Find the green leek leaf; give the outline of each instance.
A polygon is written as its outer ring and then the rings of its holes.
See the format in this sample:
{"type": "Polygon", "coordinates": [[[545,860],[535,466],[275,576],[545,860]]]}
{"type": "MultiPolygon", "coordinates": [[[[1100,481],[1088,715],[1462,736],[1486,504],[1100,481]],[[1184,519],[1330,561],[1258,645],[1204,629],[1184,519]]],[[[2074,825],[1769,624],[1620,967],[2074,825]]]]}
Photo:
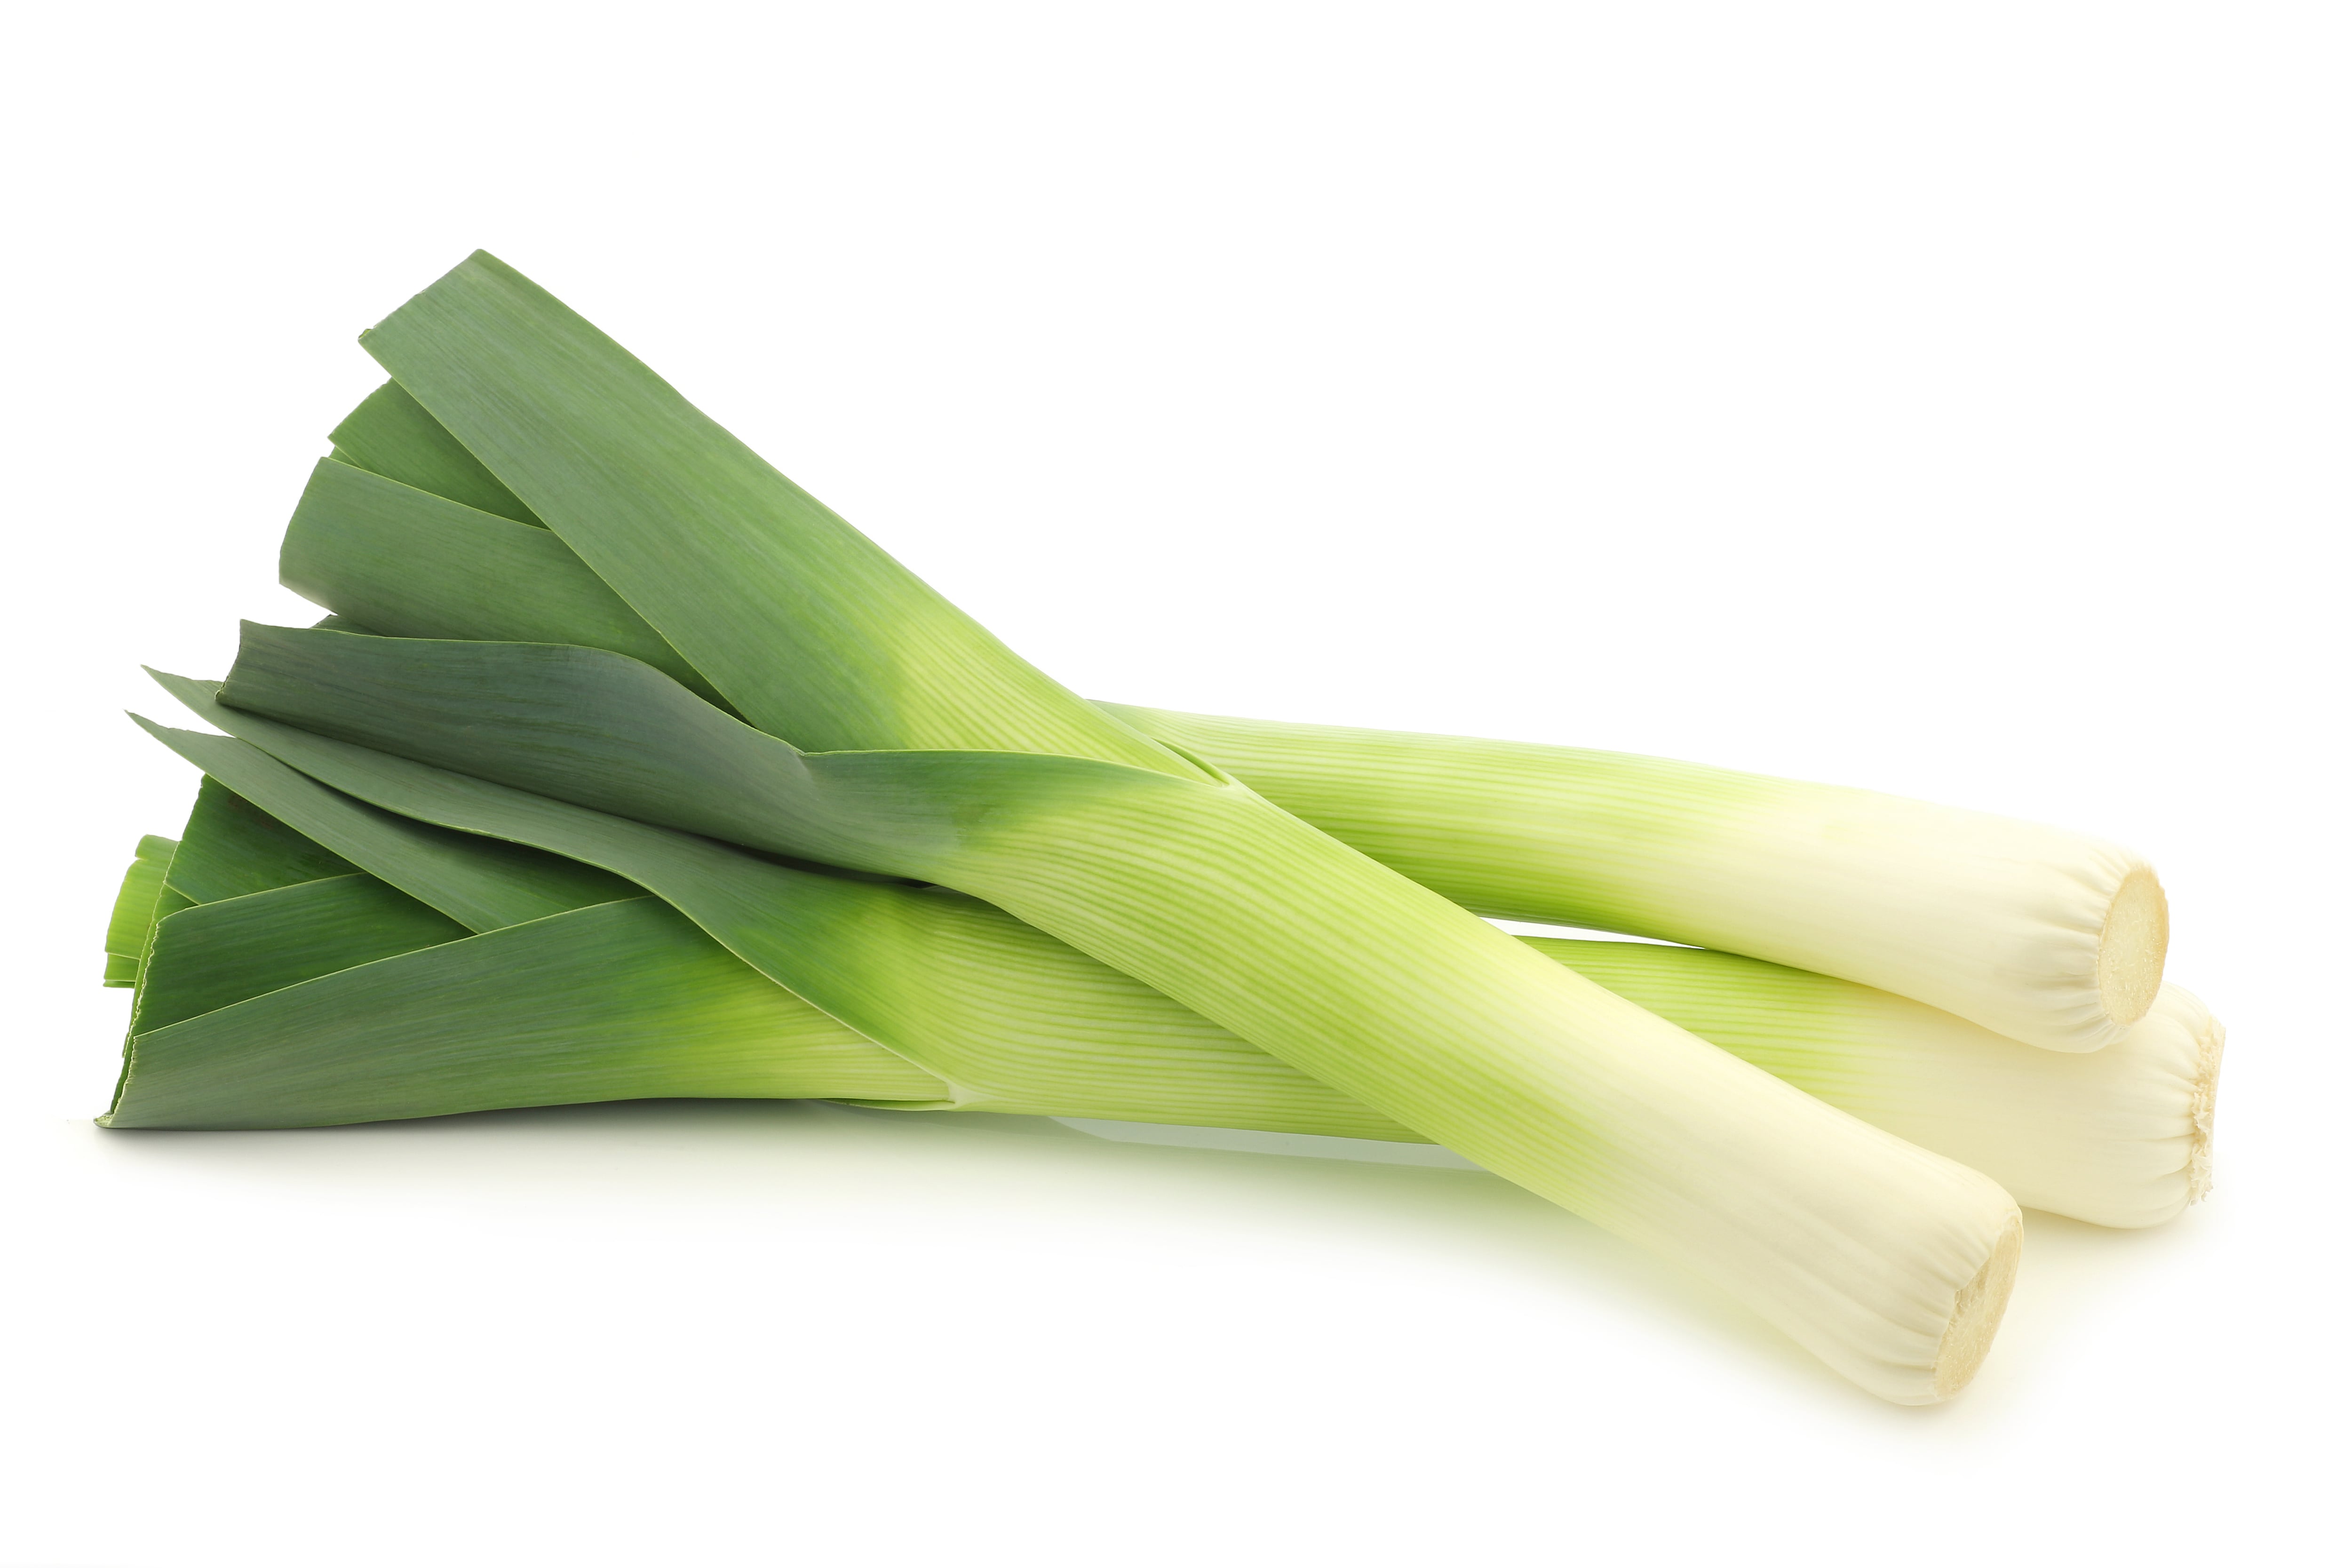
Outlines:
{"type": "Polygon", "coordinates": [[[141,993],[134,1029],[142,1034],[328,973],[467,936],[467,929],[372,877],[352,873],[194,906],[160,922],[149,963],[150,978],[141,993]]]}

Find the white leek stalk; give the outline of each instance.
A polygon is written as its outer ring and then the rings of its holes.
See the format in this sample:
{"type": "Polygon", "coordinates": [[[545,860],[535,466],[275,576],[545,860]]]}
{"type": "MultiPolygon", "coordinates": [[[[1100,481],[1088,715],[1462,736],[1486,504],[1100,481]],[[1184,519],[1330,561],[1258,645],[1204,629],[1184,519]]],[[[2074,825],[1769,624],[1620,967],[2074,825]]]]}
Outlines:
{"type": "Polygon", "coordinates": [[[1474,911],[1492,917],[1621,931],[1737,952],[1846,979],[1928,1004],[2011,1038],[2061,1052],[2094,1051],[2119,1039],[2147,1012],[2160,987],[2168,928],[2165,895],[2147,861],[2119,846],[2051,826],[1873,792],[1611,752],[1204,716],[1102,704],[1136,729],[1214,763],[1294,814],[1474,911]]]}
{"type": "Polygon", "coordinates": [[[1885,992],[1739,956],[1636,943],[1524,938],[1538,951],[1834,1106],[1991,1175],[2025,1205],[2112,1227],[2162,1224],[2201,1197],[2210,1185],[2212,1121],[2225,1031],[2202,1004],[2183,987],[2166,984],[2154,1006],[2116,1042],[2095,1053],[2059,1053],[2025,1047],[1954,1016],[1885,992]]]}

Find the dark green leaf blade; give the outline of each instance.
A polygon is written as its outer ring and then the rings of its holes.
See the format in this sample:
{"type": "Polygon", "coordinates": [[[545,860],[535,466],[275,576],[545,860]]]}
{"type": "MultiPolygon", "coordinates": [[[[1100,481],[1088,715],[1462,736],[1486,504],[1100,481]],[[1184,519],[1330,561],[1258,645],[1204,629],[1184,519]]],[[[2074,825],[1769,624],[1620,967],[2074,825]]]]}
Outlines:
{"type": "Polygon", "coordinates": [[[1003,749],[1096,757],[1191,777],[1192,769],[1047,678],[698,410],[617,343],[509,267],[479,251],[362,337],[365,349],[752,722],[806,749],[1003,749]]]}
{"type": "Polygon", "coordinates": [[[937,1079],[856,1036],[746,968],[658,900],[641,897],[564,913],[338,972],[135,1037],[122,1089],[104,1124],[113,1127],[244,1128],[311,1126],[656,1095],[778,1098],[828,1097],[932,1102],[943,1094],[937,1079]]]}
{"type": "Polygon", "coordinates": [[[319,462],[288,529],[280,555],[280,582],[307,598],[382,635],[423,638],[464,637],[525,642],[579,643],[613,649],[653,665],[709,700],[718,700],[717,691],[546,528],[529,527],[331,460],[319,462]]]}
{"type": "Polygon", "coordinates": [[[386,382],[360,405],[331,433],[336,460],[436,494],[472,508],[535,527],[544,527],[525,505],[395,382],[386,382]]]}
{"type": "Polygon", "coordinates": [[[467,928],[371,876],[353,873],[198,905],[159,921],[132,1030],[139,1035],[332,972],[467,937],[467,928]]]}
{"type": "Polygon", "coordinates": [[[357,868],[350,861],[253,805],[215,777],[208,775],[200,784],[197,799],[167,872],[169,885],[196,904],[235,898],[279,887],[351,873],[357,868]]]}
{"type": "MultiPolygon", "coordinates": [[[[133,714],[134,721],[206,773],[205,788],[240,807],[236,821],[266,823],[269,842],[290,841],[310,847],[303,862],[322,868],[308,876],[285,876],[265,885],[275,886],[363,869],[468,928],[480,932],[635,894],[636,888],[601,870],[520,845],[474,839],[350,799],[239,740],[161,727],[133,714]]],[[[205,853],[206,885],[236,889],[215,897],[263,889],[247,885],[267,875],[268,858],[241,859],[247,847],[226,841],[205,853]]]]}

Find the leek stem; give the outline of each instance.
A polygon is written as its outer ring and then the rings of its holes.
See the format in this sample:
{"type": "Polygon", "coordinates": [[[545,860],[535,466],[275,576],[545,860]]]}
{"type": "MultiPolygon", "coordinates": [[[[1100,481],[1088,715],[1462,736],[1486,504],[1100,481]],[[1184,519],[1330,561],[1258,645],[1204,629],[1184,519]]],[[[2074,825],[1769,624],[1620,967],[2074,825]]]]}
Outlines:
{"type": "MultiPolygon", "coordinates": [[[[1626,932],[1761,957],[1911,996],[2017,1039],[2057,1050],[2094,1050],[2118,1037],[2147,1011],[2160,983],[2168,927],[2162,889],[2144,859],[2119,847],[2056,828],[1869,792],[1600,751],[1232,719],[1097,704],[1132,728],[1207,761],[1323,831],[1480,915],[1626,932]]],[[[363,630],[396,637],[569,643],[629,654],[714,699],[704,677],[546,528],[525,527],[413,487],[470,456],[443,431],[451,456],[402,465],[394,479],[322,458],[288,530],[280,567],[287,584],[363,630]]],[[[385,399],[381,393],[346,421],[346,430],[385,399]]],[[[414,442],[420,427],[405,415],[397,433],[414,442]]],[[[400,450],[386,436],[372,450],[400,450]]]]}

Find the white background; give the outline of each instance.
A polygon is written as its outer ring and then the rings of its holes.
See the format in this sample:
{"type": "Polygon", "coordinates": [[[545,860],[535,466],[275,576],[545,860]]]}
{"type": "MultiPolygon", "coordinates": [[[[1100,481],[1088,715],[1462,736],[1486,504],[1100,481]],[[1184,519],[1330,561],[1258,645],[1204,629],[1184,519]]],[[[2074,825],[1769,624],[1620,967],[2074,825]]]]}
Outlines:
{"type": "Polygon", "coordinates": [[[1567,6],[60,7],[16,22],[5,49],[5,428],[12,736],[7,1046],[0,1111],[0,1562],[78,1568],[420,1563],[2319,1562],[2344,1549],[2347,1042],[2344,1025],[2348,56],[2338,6],[1567,6]],[[1218,711],[1582,742],[1869,785],[2085,827],[2153,855],[2176,910],[2173,969],[2231,1025],[2214,1198],[2163,1231],[2126,1235],[2036,1216],[2008,1328],[1975,1388],[1946,1408],[1880,1406],[1701,1287],[1483,1173],[1109,1144],[1038,1125],[889,1121],[808,1106],[624,1105],[303,1133],[112,1135],[98,1131],[128,996],[96,985],[108,902],[138,835],[177,830],[194,777],[119,715],[169,710],[135,666],[220,674],[237,619],[313,616],[272,583],[276,538],[326,430],[378,377],[352,336],[479,245],[538,277],[1037,662],[1091,696],[1218,711]]]}

